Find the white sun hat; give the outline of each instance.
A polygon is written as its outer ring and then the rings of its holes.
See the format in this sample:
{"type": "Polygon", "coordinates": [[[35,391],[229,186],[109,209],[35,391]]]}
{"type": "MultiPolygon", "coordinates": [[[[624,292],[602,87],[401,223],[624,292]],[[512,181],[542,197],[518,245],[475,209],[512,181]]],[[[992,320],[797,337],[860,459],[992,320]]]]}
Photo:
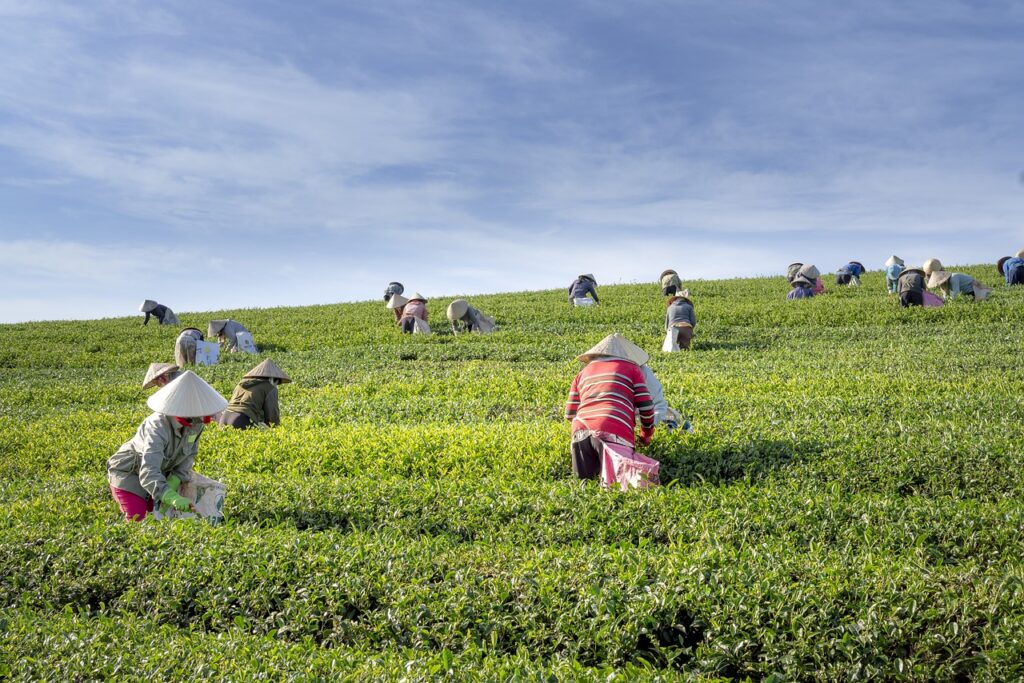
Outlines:
{"type": "Polygon", "coordinates": [[[158,305],[156,301],[146,299],[148,300],[143,301],[139,308],[139,311],[144,313],[152,311],[158,305]]]}
{"type": "Polygon", "coordinates": [[[386,304],[386,308],[391,309],[396,309],[401,307],[411,301],[400,294],[394,294],[389,300],[386,304]]]}
{"type": "Polygon", "coordinates": [[[249,371],[243,378],[259,378],[278,379],[283,383],[289,383],[293,380],[269,358],[268,358],[249,371]]]}
{"type": "Polygon", "coordinates": [[[227,400],[205,381],[189,369],[149,397],[147,404],[153,411],[167,415],[185,418],[211,416],[223,410],[228,406],[227,400]]]}
{"type": "Polygon", "coordinates": [[[611,357],[626,360],[639,365],[645,365],[649,360],[649,354],[619,333],[613,333],[602,340],[596,345],[576,358],[582,362],[587,363],[600,357],[611,357]]]}
{"type": "Polygon", "coordinates": [[[897,265],[903,266],[905,264],[904,260],[899,257],[895,255],[891,255],[885,262],[884,265],[888,267],[888,266],[897,265]]]}
{"type": "Polygon", "coordinates": [[[925,261],[922,267],[926,275],[930,275],[934,271],[943,271],[943,265],[938,259],[932,258],[925,261]]]}
{"type": "Polygon", "coordinates": [[[425,302],[429,301],[424,296],[417,291],[412,294],[408,299],[408,301],[419,300],[425,302]]]}
{"type": "Polygon", "coordinates": [[[931,288],[939,287],[950,279],[952,273],[942,270],[935,270],[930,275],[928,282],[928,287],[931,288]]]}
{"type": "Polygon", "coordinates": [[[457,299],[450,303],[447,309],[447,318],[453,322],[462,318],[467,312],[469,308],[468,302],[462,299],[457,299]]]}
{"type": "Polygon", "coordinates": [[[805,277],[813,282],[815,280],[820,277],[820,271],[814,264],[805,264],[799,269],[798,274],[805,277]]]}
{"type": "Polygon", "coordinates": [[[155,380],[165,374],[179,370],[179,366],[169,363],[151,363],[146,373],[142,387],[143,389],[147,389],[155,385],[155,380]]]}

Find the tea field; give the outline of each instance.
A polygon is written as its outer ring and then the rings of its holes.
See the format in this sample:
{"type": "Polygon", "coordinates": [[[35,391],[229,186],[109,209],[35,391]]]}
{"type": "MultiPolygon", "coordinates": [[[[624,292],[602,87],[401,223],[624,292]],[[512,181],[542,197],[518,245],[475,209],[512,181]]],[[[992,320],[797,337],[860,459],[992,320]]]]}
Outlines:
{"type": "MultiPolygon", "coordinates": [[[[571,310],[562,290],[471,297],[471,302],[498,319],[500,331],[488,337],[450,335],[441,323],[449,297],[429,302],[437,335],[402,336],[382,302],[179,314],[182,324],[204,328],[212,317],[243,321],[264,351],[296,380],[281,388],[282,426],[268,431],[206,430],[195,469],[227,484],[226,523],[123,523],[106,485],[105,462],[148,413],[140,386],[148,362],[172,360],[177,328],[141,325],[142,317],[0,326],[0,678],[70,680],[94,678],[563,681],[786,680],[1019,680],[1024,677],[1024,288],[998,287],[989,301],[903,311],[885,292],[882,273],[872,271],[859,289],[835,288],[815,299],[787,303],[783,277],[690,282],[699,320],[692,353],[660,354],[664,303],[655,283],[600,287],[601,307],[571,310]],[[581,352],[616,330],[648,349],[670,403],[693,421],[694,433],[657,433],[647,453],[661,460],[664,487],[621,494],[573,479],[563,407],[581,352]]],[[[236,355],[198,373],[225,395],[259,358],[236,355]]],[[[958,268],[996,286],[994,267],[958,268]]]]}

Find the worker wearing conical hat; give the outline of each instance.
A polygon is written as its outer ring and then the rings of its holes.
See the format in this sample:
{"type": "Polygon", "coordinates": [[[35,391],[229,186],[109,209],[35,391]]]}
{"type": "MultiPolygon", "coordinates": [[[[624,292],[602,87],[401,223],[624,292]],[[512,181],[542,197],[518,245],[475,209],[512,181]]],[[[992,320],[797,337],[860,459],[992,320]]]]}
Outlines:
{"type": "Polygon", "coordinates": [[[675,270],[667,269],[660,275],[660,282],[662,289],[663,296],[670,296],[676,294],[682,287],[682,283],[678,274],[675,270]]]}
{"type": "Polygon", "coordinates": [[[235,352],[239,351],[238,339],[237,334],[244,333],[251,334],[247,328],[239,322],[229,319],[211,320],[208,326],[208,336],[212,340],[215,336],[225,352],[235,352]]]}
{"type": "Polygon", "coordinates": [[[926,275],[923,269],[917,268],[907,268],[901,272],[897,279],[897,294],[899,298],[901,307],[923,306],[926,280],[926,275]]]}
{"type": "Polygon", "coordinates": [[[1024,248],[1014,256],[1005,256],[999,259],[997,263],[997,269],[1004,278],[1006,282],[1007,286],[1018,285],[1024,285],[1024,248]]]}
{"type": "Polygon", "coordinates": [[[802,277],[812,284],[812,292],[814,296],[824,292],[824,285],[821,279],[819,270],[814,264],[805,264],[800,267],[794,280],[798,277],[802,277]]]}
{"type": "Polygon", "coordinates": [[[190,500],[178,494],[180,483],[191,481],[200,436],[212,415],[224,409],[228,403],[216,390],[192,372],[186,371],[148,398],[147,404],[154,412],[141,423],[134,436],[109,458],[107,466],[108,481],[114,498],[127,520],[141,520],[152,510],[156,501],[182,511],[190,509],[190,500]]]}
{"type": "Polygon", "coordinates": [[[897,282],[900,274],[903,272],[905,264],[904,260],[894,254],[885,261],[885,273],[887,289],[890,294],[897,294],[897,282]]]}
{"type": "Polygon", "coordinates": [[[795,300],[809,298],[815,296],[815,283],[803,275],[798,274],[790,281],[791,289],[787,294],[787,300],[795,300]]]}
{"type": "Polygon", "coordinates": [[[399,325],[404,333],[412,334],[416,330],[425,333],[429,333],[430,329],[428,323],[427,300],[423,295],[418,292],[414,292],[402,306],[400,312],[397,316],[399,325]]]}
{"type": "Polygon", "coordinates": [[[404,291],[404,287],[401,282],[391,281],[385,290],[383,299],[386,303],[396,294],[401,295],[404,291]]]}
{"type": "Polygon", "coordinates": [[[179,375],[180,366],[169,363],[151,363],[147,370],[142,387],[144,390],[153,387],[162,387],[166,385],[179,375]]]}
{"type": "Polygon", "coordinates": [[[593,274],[582,274],[577,277],[568,288],[568,302],[576,306],[584,306],[599,303],[596,289],[597,285],[596,280],[593,274]]]}
{"type": "Polygon", "coordinates": [[[836,271],[836,285],[860,286],[860,276],[864,273],[866,269],[860,262],[854,261],[850,261],[836,271]]]}
{"type": "Polygon", "coordinates": [[[566,419],[571,421],[573,435],[571,444],[572,468],[578,479],[592,479],[601,475],[602,441],[635,448],[636,417],[640,418],[642,443],[649,444],[654,428],[654,405],[640,366],[647,363],[649,355],[619,333],[608,336],[577,359],[586,364],[572,381],[566,407],[566,419]]]}
{"type": "Polygon", "coordinates": [[[930,274],[927,287],[940,289],[944,300],[953,300],[962,295],[976,301],[985,300],[991,292],[991,288],[986,287],[969,275],[941,270],[935,270],[930,274]]]}
{"type": "Polygon", "coordinates": [[[445,314],[450,322],[453,333],[457,335],[461,331],[488,334],[496,329],[494,317],[485,315],[462,299],[458,299],[450,303],[445,314]]]}
{"type": "Polygon", "coordinates": [[[280,424],[279,394],[278,386],[293,380],[270,359],[266,359],[247,373],[235,388],[227,407],[219,419],[221,424],[241,429],[253,426],[272,426],[280,424]]]}
{"type": "Polygon", "coordinates": [[[942,263],[937,258],[932,258],[925,261],[922,267],[922,269],[926,277],[930,277],[933,272],[944,270],[942,263]]]}
{"type": "Polygon", "coordinates": [[[177,317],[171,309],[152,300],[144,300],[138,309],[145,314],[143,325],[148,325],[151,316],[157,319],[158,323],[162,325],[178,325],[179,321],[177,317]]]}
{"type": "Polygon", "coordinates": [[[187,365],[195,365],[196,361],[196,356],[197,342],[205,340],[201,330],[190,327],[183,330],[176,339],[174,353],[176,362],[179,366],[183,367],[187,365]]]}
{"type": "Polygon", "coordinates": [[[793,262],[787,268],[786,280],[791,284],[797,276],[800,270],[804,264],[800,262],[793,262]]]}
{"type": "Polygon", "coordinates": [[[675,331],[676,344],[680,350],[689,350],[696,322],[694,307],[689,297],[689,289],[671,297],[666,301],[665,332],[675,331]]]}
{"type": "Polygon", "coordinates": [[[385,307],[393,311],[396,322],[400,321],[402,316],[403,310],[405,305],[410,301],[400,293],[396,293],[391,296],[386,303],[385,307]]]}

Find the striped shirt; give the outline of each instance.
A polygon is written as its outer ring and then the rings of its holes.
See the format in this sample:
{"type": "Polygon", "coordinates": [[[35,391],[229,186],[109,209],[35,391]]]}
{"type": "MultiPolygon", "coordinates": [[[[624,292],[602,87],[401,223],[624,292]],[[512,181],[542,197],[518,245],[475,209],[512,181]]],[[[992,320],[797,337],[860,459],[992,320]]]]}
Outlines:
{"type": "Polygon", "coordinates": [[[640,367],[629,361],[612,358],[605,360],[596,360],[587,364],[574,379],[570,390],[566,407],[566,419],[571,420],[573,432],[584,430],[611,433],[625,440],[630,444],[635,444],[635,417],[639,414],[641,425],[648,430],[654,427],[654,405],[640,367]]]}

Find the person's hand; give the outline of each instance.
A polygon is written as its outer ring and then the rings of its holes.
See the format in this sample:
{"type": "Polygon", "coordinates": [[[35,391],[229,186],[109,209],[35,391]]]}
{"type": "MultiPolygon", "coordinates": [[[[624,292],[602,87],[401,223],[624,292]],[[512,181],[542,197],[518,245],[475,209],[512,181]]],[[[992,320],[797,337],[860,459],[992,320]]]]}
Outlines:
{"type": "Polygon", "coordinates": [[[190,500],[178,494],[169,488],[164,493],[161,498],[162,503],[182,512],[191,510],[194,511],[194,507],[190,500]]]}
{"type": "Polygon", "coordinates": [[[649,445],[653,436],[654,430],[653,428],[643,428],[641,432],[641,443],[645,446],[649,445]]]}
{"type": "Polygon", "coordinates": [[[167,488],[177,494],[178,493],[181,482],[180,478],[176,475],[172,475],[167,478],[167,488]]]}

